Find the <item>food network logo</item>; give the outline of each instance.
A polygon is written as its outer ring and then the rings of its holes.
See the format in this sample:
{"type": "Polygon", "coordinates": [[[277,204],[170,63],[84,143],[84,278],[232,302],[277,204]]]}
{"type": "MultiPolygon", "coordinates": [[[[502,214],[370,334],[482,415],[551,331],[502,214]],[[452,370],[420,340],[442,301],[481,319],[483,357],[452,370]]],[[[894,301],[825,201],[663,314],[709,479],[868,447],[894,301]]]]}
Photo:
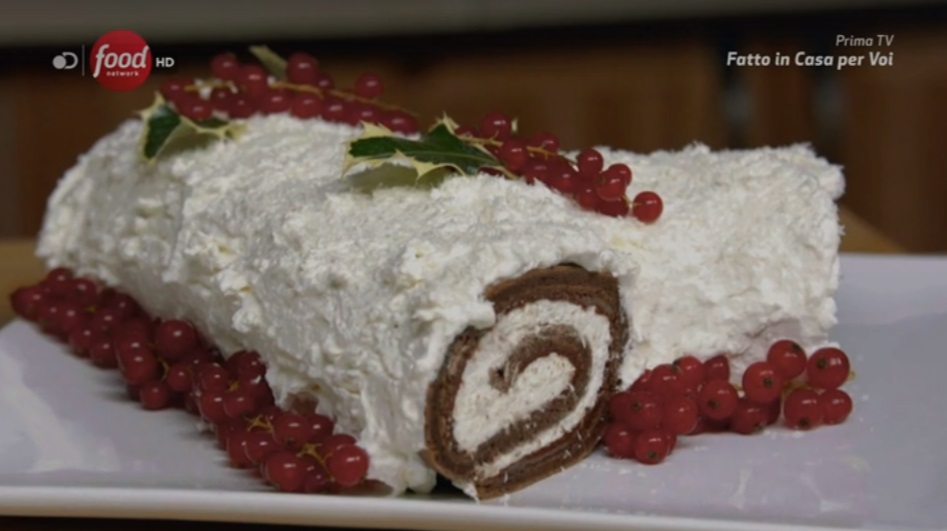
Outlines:
{"type": "Polygon", "coordinates": [[[127,30],[114,30],[100,37],[92,47],[88,59],[88,69],[85,62],[86,54],[84,45],[80,54],[65,50],[53,57],[52,66],[58,70],[73,70],[79,68],[83,76],[88,72],[105,88],[115,91],[126,91],[134,89],[143,84],[150,74],[152,68],[171,68],[175,62],[172,57],[154,57],[146,41],[135,33],[127,30]]]}

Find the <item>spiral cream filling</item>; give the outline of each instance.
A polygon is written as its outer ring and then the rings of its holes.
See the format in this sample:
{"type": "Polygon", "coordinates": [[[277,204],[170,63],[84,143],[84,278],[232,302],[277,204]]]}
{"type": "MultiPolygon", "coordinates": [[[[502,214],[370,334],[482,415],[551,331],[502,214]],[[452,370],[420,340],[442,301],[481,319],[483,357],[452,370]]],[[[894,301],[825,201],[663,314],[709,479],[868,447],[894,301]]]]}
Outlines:
{"type": "Polygon", "coordinates": [[[570,387],[576,370],[569,358],[552,351],[523,365],[511,363],[509,357],[516,352],[517,346],[533,337],[542,337],[556,326],[574,328],[590,355],[588,381],[574,408],[561,418],[560,422],[536,433],[515,447],[476,467],[479,474],[492,475],[534,451],[547,445],[573,429],[594,404],[602,383],[611,338],[609,321],[595,310],[560,300],[541,300],[510,311],[481,339],[480,347],[467,363],[455,400],[453,434],[459,448],[473,453],[492,437],[500,434],[514,422],[528,418],[531,412],[542,410],[557,396],[578,391],[570,387]]]}

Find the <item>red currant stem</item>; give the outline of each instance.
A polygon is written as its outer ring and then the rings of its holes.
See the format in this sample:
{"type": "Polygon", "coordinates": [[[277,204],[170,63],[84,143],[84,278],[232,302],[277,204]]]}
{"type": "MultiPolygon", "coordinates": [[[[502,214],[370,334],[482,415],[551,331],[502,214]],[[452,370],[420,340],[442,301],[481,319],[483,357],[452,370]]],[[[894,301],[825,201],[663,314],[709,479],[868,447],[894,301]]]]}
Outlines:
{"type": "Polygon", "coordinates": [[[301,456],[306,455],[313,457],[323,468],[327,468],[325,459],[320,454],[317,449],[322,445],[319,443],[306,443],[303,447],[299,454],[297,454],[301,456]]]}
{"type": "MultiPolygon", "coordinates": [[[[498,147],[502,145],[503,141],[498,140],[491,138],[483,138],[465,134],[460,136],[472,144],[486,145],[490,145],[498,147]]],[[[539,154],[548,157],[560,157],[570,163],[575,168],[577,163],[558,153],[551,152],[542,148],[534,146],[526,146],[527,151],[534,154],[539,154]]]]}
{"type": "MultiPolygon", "coordinates": [[[[335,89],[331,89],[327,90],[312,86],[296,84],[285,81],[277,81],[269,85],[270,88],[277,89],[286,89],[297,92],[305,92],[314,94],[324,97],[328,94],[349,101],[354,101],[368,104],[386,110],[395,110],[404,112],[414,117],[419,116],[414,112],[409,110],[395,105],[384,103],[375,99],[363,98],[349,92],[335,89]]],[[[197,82],[185,87],[184,90],[190,92],[196,92],[204,88],[226,88],[230,89],[237,88],[237,84],[231,81],[215,80],[210,80],[197,82]]]]}
{"type": "Polygon", "coordinates": [[[300,92],[307,92],[319,95],[323,97],[327,94],[348,101],[354,101],[371,105],[386,110],[395,110],[405,112],[412,116],[417,117],[416,113],[395,105],[383,103],[375,99],[364,98],[356,95],[350,92],[334,89],[322,89],[308,85],[300,85],[291,83],[284,81],[277,81],[272,84],[270,88],[283,89],[300,92]]]}
{"type": "MultiPolygon", "coordinates": [[[[782,394],[784,398],[789,393],[797,389],[817,389],[806,381],[794,381],[788,381],[784,384],[782,394]]],[[[851,369],[846,381],[853,381],[857,376],[855,371],[851,369]]],[[[735,386],[739,390],[740,390],[740,386],[735,386]]]]}
{"type": "Polygon", "coordinates": [[[247,431],[251,431],[252,428],[263,428],[264,430],[272,433],[273,429],[271,424],[266,418],[261,415],[256,415],[247,419],[248,420],[247,431]]]}

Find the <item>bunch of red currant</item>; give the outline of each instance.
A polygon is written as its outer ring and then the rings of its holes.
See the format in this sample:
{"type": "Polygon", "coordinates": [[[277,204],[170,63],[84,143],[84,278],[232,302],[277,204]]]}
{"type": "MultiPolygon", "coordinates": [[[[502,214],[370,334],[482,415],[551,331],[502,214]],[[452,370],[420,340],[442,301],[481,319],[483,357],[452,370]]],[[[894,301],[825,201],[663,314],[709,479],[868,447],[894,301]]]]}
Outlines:
{"type": "MultiPolygon", "coordinates": [[[[336,90],[333,77],[320,70],[317,58],[303,52],[294,53],[286,61],[285,80],[272,79],[264,67],[255,63],[241,63],[234,53],[216,55],[209,64],[213,79],[201,81],[189,78],[170,79],[161,85],[160,92],[167,102],[182,115],[198,123],[216,116],[234,119],[247,118],[255,114],[287,113],[301,119],[321,119],[332,122],[356,125],[363,122],[381,125],[395,133],[412,134],[419,132],[417,118],[404,110],[378,101],[384,89],[381,79],[374,73],[361,74],[351,91],[336,90]]],[[[615,217],[632,216],[645,223],[656,222],[663,210],[663,202],[655,192],[641,191],[630,203],[625,194],[632,180],[632,172],[626,164],[617,163],[605,168],[602,155],[594,149],[583,150],[573,162],[559,153],[559,139],[551,133],[541,133],[528,140],[515,137],[510,119],[502,113],[492,112],[483,118],[479,128],[461,127],[455,132],[464,140],[483,145],[495,156],[510,174],[521,177],[531,184],[538,181],[573,199],[584,209],[615,217]]]]}
{"type": "Polygon", "coordinates": [[[419,132],[416,118],[408,112],[377,100],[383,92],[383,84],[378,75],[371,73],[360,75],[352,91],[336,90],[331,75],[320,71],[317,59],[307,53],[296,52],[287,59],[286,81],[272,80],[264,67],[258,64],[242,64],[234,53],[221,53],[210,61],[211,72],[215,79],[200,83],[193,79],[185,78],[170,79],[161,85],[161,94],[181,114],[197,122],[209,119],[216,113],[227,118],[246,118],[258,113],[263,114],[288,113],[300,119],[320,118],[327,121],[354,125],[365,122],[383,125],[392,131],[407,134],[419,132]],[[206,98],[200,94],[203,87],[212,88],[206,98]]]}
{"type": "Polygon", "coordinates": [[[822,424],[838,424],[844,422],[853,409],[852,398],[840,388],[850,377],[850,365],[847,355],[839,349],[830,347],[818,349],[809,358],[799,345],[789,340],[779,340],[770,347],[766,360],[751,364],[741,376],[742,390],[731,383],[729,359],[721,354],[702,362],[692,356],[686,356],[646,371],[626,390],[613,395],[609,403],[609,421],[602,439],[607,451],[613,457],[634,459],[647,464],[660,464],[675,446],[677,437],[708,432],[730,431],[746,435],[757,433],[782,418],[786,426],[795,429],[810,429],[822,424]]]}
{"type": "Polygon", "coordinates": [[[102,368],[117,368],[124,379],[129,395],[149,411],[178,406],[203,418],[216,435],[219,444],[227,453],[233,466],[259,470],[262,477],[281,490],[291,492],[331,492],[361,484],[367,473],[369,457],[352,436],[334,432],[334,420],[315,412],[315,403],[297,411],[284,410],[274,405],[274,397],[265,377],[266,369],[257,352],[241,351],[224,358],[216,347],[209,344],[187,321],[155,319],[148,315],[131,296],[108,288],[102,289],[92,280],[75,276],[66,268],[51,270],[39,284],[18,289],[11,294],[11,306],[18,315],[39,325],[44,332],[70,344],[76,355],[89,358],[92,363],[102,368]]]}
{"type": "Polygon", "coordinates": [[[556,191],[574,199],[583,209],[615,217],[631,215],[644,223],[655,222],[662,214],[663,204],[660,196],[650,191],[641,192],[629,203],[625,193],[632,180],[632,171],[626,164],[616,163],[605,168],[603,156],[596,150],[591,148],[581,151],[573,162],[559,152],[559,138],[548,132],[539,133],[528,140],[515,136],[510,118],[501,112],[491,112],[483,118],[479,128],[459,126],[454,133],[472,143],[484,145],[503,165],[510,172],[525,179],[528,183],[541,182],[556,191]]]}

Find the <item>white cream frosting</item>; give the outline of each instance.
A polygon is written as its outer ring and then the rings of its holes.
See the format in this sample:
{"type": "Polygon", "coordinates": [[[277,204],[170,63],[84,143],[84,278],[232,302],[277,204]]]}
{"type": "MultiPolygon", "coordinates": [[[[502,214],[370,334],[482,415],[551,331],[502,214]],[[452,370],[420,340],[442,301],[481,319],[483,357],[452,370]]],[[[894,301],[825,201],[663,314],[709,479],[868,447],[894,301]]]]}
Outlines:
{"type": "Polygon", "coordinates": [[[759,356],[773,339],[787,335],[809,347],[823,343],[835,320],[832,296],[837,284],[839,229],[834,201],[843,188],[840,171],[803,147],[712,153],[703,146],[645,156],[603,149],[607,162],[628,162],[636,175],[628,193],[655,189],[665,200],[664,216],[653,226],[586,212],[547,188],[484,176],[450,179],[434,190],[390,189],[368,195],[348,190],[340,177],[346,141],[359,132],[354,128],[281,116],[252,117],[242,138],[164,157],[151,166],[136,158],[141,123],[131,120],[96,144],[63,179],[50,200],[38,252],[51,265],[67,265],[129,291],[157,315],[190,318],[225,349],[252,348],[262,352],[268,364],[268,379],[281,400],[297,393],[314,393],[342,430],[352,432],[372,455],[370,473],[396,490],[430,488],[435,474],[422,463],[425,394],[454,336],[468,326],[489,327],[496,317],[482,293],[490,283],[565,261],[616,275],[632,325],[630,350],[621,372],[626,383],[646,368],[687,353],[705,356],[729,351],[738,364],[759,356]]]}

